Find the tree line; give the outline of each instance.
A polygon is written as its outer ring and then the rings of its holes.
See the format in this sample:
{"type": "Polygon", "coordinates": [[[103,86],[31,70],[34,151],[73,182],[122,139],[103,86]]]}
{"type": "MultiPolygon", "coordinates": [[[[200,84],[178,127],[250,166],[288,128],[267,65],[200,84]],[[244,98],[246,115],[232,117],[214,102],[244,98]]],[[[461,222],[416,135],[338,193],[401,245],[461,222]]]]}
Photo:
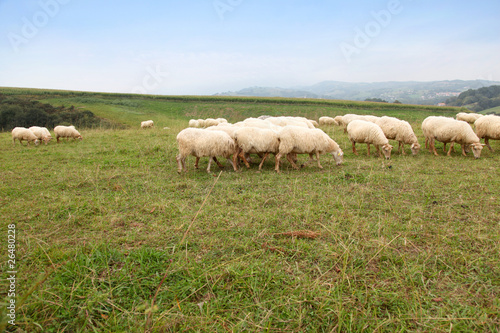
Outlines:
{"type": "Polygon", "coordinates": [[[46,127],[50,129],[58,125],[73,125],[80,128],[92,128],[101,127],[108,128],[117,126],[107,120],[96,117],[93,112],[83,109],[77,109],[73,106],[68,107],[62,106],[57,107],[34,100],[22,98],[7,96],[0,94],[0,129],[3,131],[10,131],[15,127],[26,127],[37,126],[46,127]]]}
{"type": "Polygon", "coordinates": [[[496,86],[484,87],[475,90],[471,89],[461,93],[459,96],[450,98],[445,102],[449,106],[464,106],[471,110],[476,112],[500,106],[500,85],[494,85],[496,86]]]}

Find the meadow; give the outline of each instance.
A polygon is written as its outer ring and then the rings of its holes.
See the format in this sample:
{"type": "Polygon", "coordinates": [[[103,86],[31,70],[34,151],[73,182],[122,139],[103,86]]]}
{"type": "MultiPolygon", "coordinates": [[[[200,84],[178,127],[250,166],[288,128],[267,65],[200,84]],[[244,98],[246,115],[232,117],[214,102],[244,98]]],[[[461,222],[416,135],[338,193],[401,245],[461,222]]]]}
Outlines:
{"type": "Polygon", "coordinates": [[[6,308],[2,306],[2,327],[9,332],[460,332],[494,332],[500,330],[500,142],[491,140],[494,153],[484,148],[480,159],[461,155],[458,146],[452,157],[431,155],[423,146],[418,156],[396,154],[388,161],[366,154],[366,145],[358,145],[359,156],[353,154],[346,134],[338,127],[322,127],[345,151],[344,165],[336,166],[331,156],[322,156],[323,171],[313,165],[295,171],[285,160],[281,174],[274,173],[274,159],[270,158],[259,173],[256,165],[233,172],[228,165],[223,172],[213,165],[211,175],[206,172],[207,158],[201,160],[199,170],[194,170],[194,158],[188,158],[188,173],[177,174],[175,135],[193,118],[223,117],[232,122],[259,115],[291,115],[312,118],[350,113],[397,116],[410,122],[424,147],[420,124],[429,115],[454,116],[461,109],[321,100],[142,96],[11,89],[2,88],[0,93],[31,96],[49,104],[82,106],[124,128],[81,129],[84,140],[25,147],[13,145],[9,132],[0,133],[0,225],[4,239],[1,252],[3,304],[7,303],[7,225],[16,224],[16,326],[7,323],[6,308]],[[140,120],[154,119],[155,129],[140,130],[140,120]]]}

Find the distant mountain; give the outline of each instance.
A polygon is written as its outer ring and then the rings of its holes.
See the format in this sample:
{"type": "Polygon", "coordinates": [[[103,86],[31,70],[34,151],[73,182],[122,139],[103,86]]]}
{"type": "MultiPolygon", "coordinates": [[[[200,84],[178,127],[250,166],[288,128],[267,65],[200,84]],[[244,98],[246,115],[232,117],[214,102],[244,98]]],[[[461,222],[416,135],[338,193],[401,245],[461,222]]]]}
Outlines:
{"type": "Polygon", "coordinates": [[[453,106],[463,106],[469,109],[477,112],[482,111],[488,109],[495,108],[500,106],[500,85],[493,85],[495,86],[483,87],[476,90],[470,89],[466,91],[461,93],[458,97],[453,97],[447,100],[446,104],[453,106]]]}
{"type": "Polygon", "coordinates": [[[340,99],[347,100],[358,100],[363,101],[369,98],[379,98],[391,102],[397,100],[403,103],[431,105],[444,102],[451,97],[456,97],[462,92],[472,89],[476,89],[500,84],[500,82],[484,80],[453,80],[451,81],[442,81],[420,82],[413,81],[403,82],[385,82],[363,83],[354,83],[334,81],[325,81],[309,86],[301,86],[288,88],[252,87],[233,92],[219,93],[215,95],[231,96],[285,97],[308,98],[340,99]]]}

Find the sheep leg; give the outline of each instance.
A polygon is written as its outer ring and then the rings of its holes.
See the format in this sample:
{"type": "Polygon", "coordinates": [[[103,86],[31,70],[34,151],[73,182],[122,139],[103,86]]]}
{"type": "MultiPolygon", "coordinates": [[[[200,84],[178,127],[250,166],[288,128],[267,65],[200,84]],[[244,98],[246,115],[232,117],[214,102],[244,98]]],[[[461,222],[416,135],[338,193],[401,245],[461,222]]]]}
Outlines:
{"type": "Polygon", "coordinates": [[[400,148],[400,153],[402,153],[402,155],[406,155],[404,148],[404,144],[403,142],[399,142],[400,148]]]}
{"type": "Polygon", "coordinates": [[[182,170],[182,164],[180,155],[178,155],[177,154],[176,159],[178,166],[178,171],[176,171],[180,174],[182,170]]]}
{"type": "Polygon", "coordinates": [[[294,169],[299,169],[299,168],[293,160],[290,155],[291,154],[287,154],[286,157],[287,159],[290,163],[294,169]]]}
{"type": "Polygon", "coordinates": [[[195,169],[196,169],[200,168],[198,166],[200,158],[201,157],[196,157],[195,165],[195,169]]]}
{"type": "Polygon", "coordinates": [[[210,173],[210,169],[212,161],[212,158],[209,157],[208,165],[207,169],[207,173],[210,173]]]}
{"type": "Polygon", "coordinates": [[[354,141],[352,141],[352,149],[354,154],[357,155],[359,154],[357,153],[355,145],[357,143],[354,141]]]}
{"type": "Polygon", "coordinates": [[[367,149],[368,153],[367,151],[367,156],[370,156],[370,145],[371,144],[367,143],[367,149]]]}
{"type": "Polygon", "coordinates": [[[430,139],[429,145],[430,143],[430,148],[431,152],[433,152],[435,156],[439,156],[436,150],[435,145],[435,141],[434,139],[430,139]]]}
{"type": "Polygon", "coordinates": [[[232,162],[234,163],[232,163],[234,171],[237,171],[238,167],[238,153],[236,152],[233,156],[233,160],[232,162]]]}
{"type": "Polygon", "coordinates": [[[316,152],[316,154],[317,164],[320,169],[324,169],[323,168],[320,163],[320,156],[319,152],[316,152]]]}
{"type": "Polygon", "coordinates": [[[249,163],[245,157],[245,154],[243,154],[243,150],[240,149],[240,151],[238,155],[242,160],[247,168],[251,168],[250,167],[249,163]]]}
{"type": "Polygon", "coordinates": [[[451,152],[453,148],[453,144],[452,142],[448,151],[447,156],[451,156],[451,152]]]}
{"type": "Polygon", "coordinates": [[[493,152],[494,151],[490,145],[489,142],[489,138],[487,137],[485,137],[484,141],[486,145],[489,149],[489,150],[493,152]]]}
{"type": "Polygon", "coordinates": [[[465,144],[462,144],[461,146],[462,150],[462,154],[463,156],[467,156],[466,153],[465,148],[465,144]]]}
{"type": "Polygon", "coordinates": [[[379,157],[382,158],[383,158],[383,156],[378,145],[375,145],[375,147],[377,151],[379,157]]]}
{"type": "Polygon", "coordinates": [[[429,141],[429,140],[426,136],[425,141],[425,148],[428,149],[429,147],[428,145],[429,141]]]}
{"type": "Polygon", "coordinates": [[[215,161],[219,167],[220,169],[224,169],[224,166],[219,162],[215,156],[211,158],[214,160],[212,161],[215,161]]]}
{"type": "Polygon", "coordinates": [[[269,156],[269,152],[266,152],[262,159],[261,163],[259,165],[259,170],[261,170],[263,165],[263,164],[268,156],[269,156]]]}
{"type": "Polygon", "coordinates": [[[280,172],[279,169],[279,167],[280,159],[282,155],[279,152],[276,156],[275,154],[275,170],[278,174],[280,172]]]}

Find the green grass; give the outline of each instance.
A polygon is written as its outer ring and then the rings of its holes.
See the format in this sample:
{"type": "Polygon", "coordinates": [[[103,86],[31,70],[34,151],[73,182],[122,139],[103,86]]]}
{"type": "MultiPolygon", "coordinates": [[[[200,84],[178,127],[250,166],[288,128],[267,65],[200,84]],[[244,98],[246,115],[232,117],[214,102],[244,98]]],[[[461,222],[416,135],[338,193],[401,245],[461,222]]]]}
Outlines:
{"type": "MultiPolygon", "coordinates": [[[[424,149],[417,157],[394,154],[389,162],[366,156],[366,146],[359,145],[360,156],[353,155],[346,135],[337,127],[322,128],[343,147],[346,162],[338,168],[331,157],[322,156],[323,171],[314,165],[294,171],[286,161],[280,175],[273,172],[273,159],[268,160],[260,173],[255,165],[248,170],[205,173],[207,159],[202,159],[199,170],[193,170],[194,158],[188,158],[188,173],[177,175],[175,136],[191,118],[224,116],[231,122],[262,114],[290,114],[314,118],[351,112],[396,116],[410,121],[421,140],[420,122],[430,114],[454,115],[455,109],[354,108],[322,105],[218,100],[185,101],[143,97],[84,96],[44,96],[51,104],[84,104],[89,110],[130,127],[122,130],[81,130],[84,141],[27,147],[13,146],[9,133],[0,133],[0,225],[5,236],[8,223],[17,224],[17,301],[27,298],[17,310],[17,328],[7,327],[9,331],[22,332],[224,332],[228,331],[313,332],[492,332],[500,330],[500,230],[498,202],[500,193],[500,141],[491,142],[495,152],[484,150],[480,159],[460,156],[458,149],[452,157],[432,155],[424,149]],[[290,237],[283,233],[310,230],[320,234],[315,238],[290,237]],[[155,119],[156,129],[142,131],[137,124],[144,119],[155,119]]],[[[6,283],[6,244],[2,253],[2,283],[6,283]]]]}
{"type": "Polygon", "coordinates": [[[498,107],[496,107],[484,110],[479,112],[479,113],[484,114],[492,114],[490,113],[500,114],[500,106],[498,107]]]}

